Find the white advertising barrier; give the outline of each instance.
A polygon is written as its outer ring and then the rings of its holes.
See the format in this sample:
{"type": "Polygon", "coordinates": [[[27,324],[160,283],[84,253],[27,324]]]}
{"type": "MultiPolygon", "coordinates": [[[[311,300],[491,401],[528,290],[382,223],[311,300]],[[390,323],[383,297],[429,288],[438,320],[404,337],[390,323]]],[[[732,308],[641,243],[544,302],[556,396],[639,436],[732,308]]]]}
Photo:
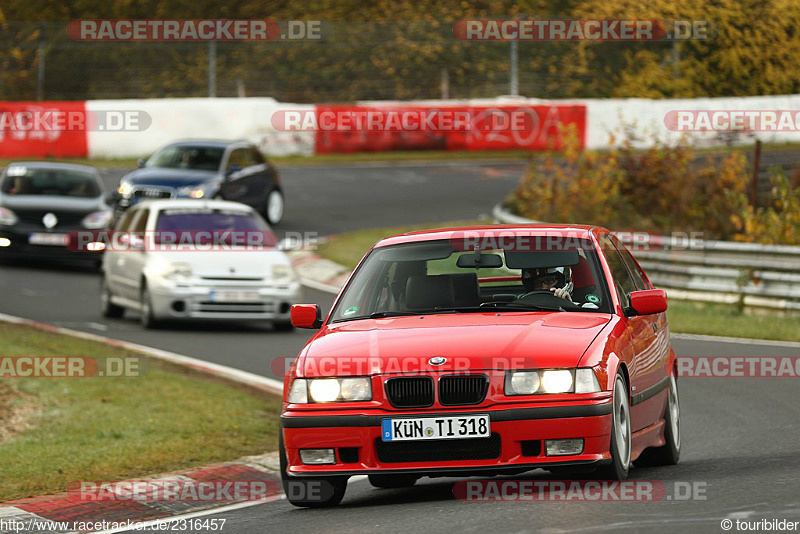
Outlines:
{"type": "Polygon", "coordinates": [[[95,130],[88,132],[88,157],[93,158],[129,158],[146,157],[165,144],[182,139],[211,139],[232,140],[245,139],[257,145],[268,155],[310,155],[314,153],[315,132],[276,132],[270,121],[273,113],[280,110],[313,110],[315,106],[306,104],[282,104],[271,98],[192,98],[188,99],[106,100],[86,101],[86,111],[101,114],[118,114],[123,117],[121,126],[112,130],[95,130]],[[131,124],[129,117],[137,118],[131,124]],[[150,125],[144,124],[149,117],[150,125]]]}
{"type": "MultiPolygon", "coordinates": [[[[674,142],[684,135],[696,146],[751,142],[755,139],[773,143],[800,142],[800,95],[653,100],[649,99],[614,99],[548,100],[509,96],[490,99],[456,100],[375,101],[357,102],[361,106],[428,106],[433,107],[535,105],[567,106],[572,105],[586,105],[585,147],[591,149],[611,148],[612,134],[619,144],[624,128],[630,128],[637,148],[650,147],[654,138],[674,142]],[[746,128],[736,132],[709,131],[684,133],[668,128],[666,118],[679,111],[708,111],[707,117],[715,111],[787,111],[795,118],[796,127],[788,131],[750,131],[746,128]]],[[[311,131],[286,132],[276,130],[271,121],[273,114],[279,111],[313,112],[317,105],[280,103],[271,98],[192,98],[186,99],[112,100],[86,101],[86,110],[92,112],[140,112],[146,112],[152,121],[146,129],[126,128],[122,130],[88,132],[88,157],[114,158],[146,156],[165,144],[176,140],[189,138],[246,139],[256,144],[268,155],[311,155],[315,153],[316,133],[311,131]]]]}
{"type": "MultiPolygon", "coordinates": [[[[800,94],[772,96],[679,99],[588,99],[548,100],[510,96],[504,96],[490,99],[395,101],[361,101],[359,105],[384,106],[388,105],[465,106],[517,105],[521,107],[537,105],[585,105],[587,109],[585,147],[591,149],[604,149],[612,147],[612,134],[617,147],[620,143],[624,128],[629,128],[633,136],[636,149],[650,147],[654,138],[667,142],[675,142],[685,135],[694,146],[709,146],[752,142],[756,139],[772,143],[800,142],[800,94]],[[789,111],[794,125],[793,131],[748,131],[748,120],[743,121],[745,126],[736,132],[712,131],[681,132],[669,129],[666,118],[672,114],[673,123],[677,111],[709,112],[706,116],[713,119],[713,112],[758,111],[789,111]]],[[[698,126],[700,122],[696,115],[691,123],[698,126]]],[[[722,119],[734,119],[729,114],[722,119]]]]}
{"type": "MultiPolygon", "coordinates": [[[[671,112],[684,111],[788,111],[793,116],[800,111],[800,95],[653,100],[649,99],[587,99],[582,101],[587,107],[587,129],[586,148],[593,149],[610,148],[611,133],[619,143],[623,127],[632,126],[637,148],[645,148],[651,145],[654,136],[662,140],[674,142],[681,138],[682,132],[670,130],[665,123],[665,119],[671,112]]],[[[687,137],[695,146],[720,145],[730,141],[741,143],[757,139],[773,143],[800,142],[800,122],[793,131],[749,131],[745,128],[735,133],[717,131],[688,133],[687,137]]],[[[692,124],[700,124],[699,119],[692,124]]]]}

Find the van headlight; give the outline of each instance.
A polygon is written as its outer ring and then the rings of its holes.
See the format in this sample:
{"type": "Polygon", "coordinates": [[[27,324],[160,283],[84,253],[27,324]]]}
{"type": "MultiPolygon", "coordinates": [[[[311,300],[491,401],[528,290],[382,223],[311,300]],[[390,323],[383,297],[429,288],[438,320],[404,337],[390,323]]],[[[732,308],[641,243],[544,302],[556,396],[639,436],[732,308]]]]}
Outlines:
{"type": "Polygon", "coordinates": [[[505,386],[504,390],[507,396],[571,393],[591,393],[600,391],[600,386],[594,371],[588,367],[578,369],[559,369],[512,371],[506,372],[505,386]]]}
{"type": "Polygon", "coordinates": [[[91,229],[102,229],[107,227],[111,222],[113,216],[110,211],[99,211],[88,214],[81,223],[84,228],[91,229]]]}
{"type": "Polygon", "coordinates": [[[0,207],[0,225],[9,226],[15,225],[18,221],[17,215],[11,210],[7,208],[0,207]]]}
{"type": "Polygon", "coordinates": [[[201,187],[195,186],[188,186],[184,187],[177,188],[177,196],[188,197],[195,199],[202,199],[205,195],[205,189],[201,187]]]}
{"type": "Polygon", "coordinates": [[[124,198],[126,198],[130,196],[133,190],[133,186],[127,182],[120,182],[120,183],[117,189],[117,193],[124,198]]]}

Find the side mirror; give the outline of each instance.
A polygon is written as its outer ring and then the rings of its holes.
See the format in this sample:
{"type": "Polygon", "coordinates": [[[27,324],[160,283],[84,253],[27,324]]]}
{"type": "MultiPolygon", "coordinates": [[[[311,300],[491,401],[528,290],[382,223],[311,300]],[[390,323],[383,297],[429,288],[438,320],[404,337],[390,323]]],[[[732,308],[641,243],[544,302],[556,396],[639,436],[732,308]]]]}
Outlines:
{"type": "Polygon", "coordinates": [[[297,328],[314,329],[319,329],[322,325],[321,310],[318,304],[296,304],[291,307],[290,316],[292,325],[297,328]]]}
{"type": "Polygon", "coordinates": [[[648,315],[660,313],[666,311],[668,306],[666,291],[662,289],[647,290],[635,291],[630,294],[630,307],[639,315],[648,315]]]}
{"type": "Polygon", "coordinates": [[[142,158],[139,158],[137,162],[137,166],[138,168],[142,168],[145,166],[146,160],[142,158]]]}

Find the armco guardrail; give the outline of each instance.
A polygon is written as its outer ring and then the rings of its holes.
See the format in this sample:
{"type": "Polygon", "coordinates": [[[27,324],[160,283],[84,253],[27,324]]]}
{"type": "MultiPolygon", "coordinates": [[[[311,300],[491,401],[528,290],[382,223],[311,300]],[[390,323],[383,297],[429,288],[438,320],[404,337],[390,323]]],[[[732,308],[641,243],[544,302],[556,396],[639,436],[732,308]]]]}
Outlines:
{"type": "MultiPolygon", "coordinates": [[[[648,274],[653,284],[666,289],[671,298],[717,302],[740,303],[746,306],[790,310],[800,310],[800,246],[768,245],[696,239],[662,238],[651,234],[619,233],[618,237],[628,246],[648,274]]],[[[540,222],[513,215],[498,204],[492,213],[496,220],[506,224],[530,224],[540,222]]]]}

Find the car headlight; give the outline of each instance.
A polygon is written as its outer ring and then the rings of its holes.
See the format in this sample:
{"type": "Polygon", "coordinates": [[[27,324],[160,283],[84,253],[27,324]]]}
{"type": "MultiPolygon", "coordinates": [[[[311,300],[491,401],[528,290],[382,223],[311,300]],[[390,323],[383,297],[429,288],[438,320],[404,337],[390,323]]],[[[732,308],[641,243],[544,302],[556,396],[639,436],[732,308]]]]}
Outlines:
{"type": "Polygon", "coordinates": [[[126,182],[120,182],[120,183],[117,189],[117,193],[121,196],[126,198],[131,195],[132,191],[133,191],[133,187],[130,183],[126,182]]]}
{"type": "Polygon", "coordinates": [[[167,270],[164,276],[170,280],[179,280],[186,279],[191,277],[193,272],[191,264],[186,263],[171,263],[167,268],[167,270]]]}
{"type": "Polygon", "coordinates": [[[194,186],[185,186],[177,189],[177,194],[180,196],[187,196],[194,199],[199,199],[205,197],[205,191],[202,187],[194,186]]]}
{"type": "Polygon", "coordinates": [[[0,207],[0,225],[4,225],[9,226],[16,224],[18,222],[18,218],[12,210],[5,208],[0,207]]]}
{"type": "Polygon", "coordinates": [[[512,371],[506,372],[505,387],[505,394],[509,396],[524,395],[569,393],[591,393],[600,391],[599,383],[593,370],[588,368],[579,369],[563,369],[512,371]]]}
{"type": "Polygon", "coordinates": [[[542,376],[542,386],[545,393],[553,394],[564,393],[571,391],[573,386],[573,380],[572,371],[568,370],[546,370],[542,376]]]}
{"type": "Polygon", "coordinates": [[[600,385],[596,375],[592,369],[586,368],[576,369],[575,382],[575,393],[591,393],[600,391],[600,385]]]}
{"type": "Polygon", "coordinates": [[[97,211],[86,216],[81,223],[84,228],[91,229],[102,229],[107,227],[110,223],[113,217],[111,211],[97,211]]]}
{"type": "Polygon", "coordinates": [[[340,402],[368,401],[372,399],[371,383],[369,377],[349,377],[345,378],[297,379],[293,381],[288,397],[288,402],[303,404],[311,402],[317,403],[340,402]]]}
{"type": "Polygon", "coordinates": [[[276,284],[289,284],[295,280],[295,276],[293,271],[291,267],[287,265],[273,265],[271,275],[272,273],[272,282],[276,284]]]}

